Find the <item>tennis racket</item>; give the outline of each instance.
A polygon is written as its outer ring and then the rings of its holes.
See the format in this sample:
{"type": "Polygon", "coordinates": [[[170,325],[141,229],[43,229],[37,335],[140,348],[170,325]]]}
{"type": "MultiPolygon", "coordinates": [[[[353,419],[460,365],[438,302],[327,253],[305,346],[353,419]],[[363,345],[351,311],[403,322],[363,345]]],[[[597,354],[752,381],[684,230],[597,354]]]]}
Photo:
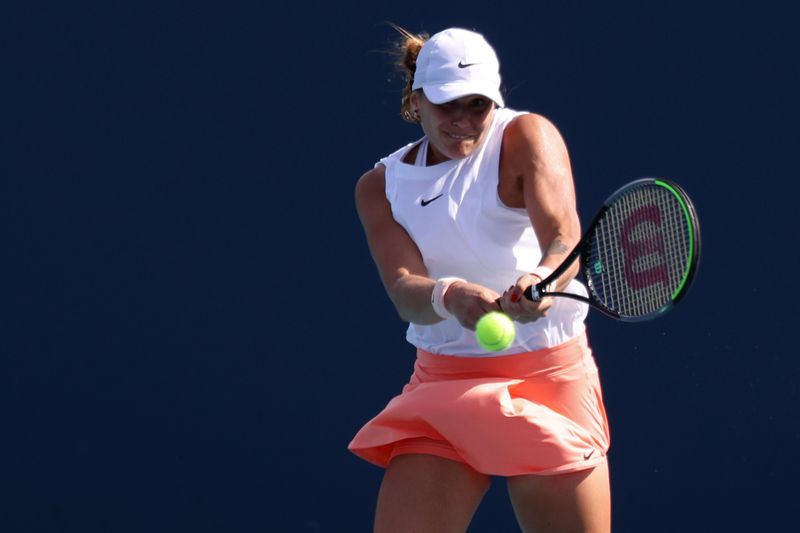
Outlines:
{"type": "Polygon", "coordinates": [[[699,225],[695,209],[688,195],[676,184],[663,179],[643,178],[626,184],[610,196],[596,215],[582,238],[562,264],[545,279],[524,292],[530,300],[538,300],[546,296],[571,298],[587,303],[611,318],[629,322],[645,321],[659,317],[676,305],[686,294],[695,276],[699,260],[700,244],[699,225]],[[546,289],[580,256],[582,274],[586,281],[589,297],[561,292],[551,292],[546,289]]]}

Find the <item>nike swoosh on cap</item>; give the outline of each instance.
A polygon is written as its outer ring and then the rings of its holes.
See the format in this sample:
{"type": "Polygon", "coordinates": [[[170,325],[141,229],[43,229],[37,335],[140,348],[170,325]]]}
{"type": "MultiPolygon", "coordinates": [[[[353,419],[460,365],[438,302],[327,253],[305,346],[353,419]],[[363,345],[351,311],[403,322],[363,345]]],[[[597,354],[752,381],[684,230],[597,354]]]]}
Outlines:
{"type": "Polygon", "coordinates": [[[458,67],[461,68],[466,68],[475,65],[480,64],[478,63],[463,63],[463,61],[461,60],[459,60],[458,67]]]}

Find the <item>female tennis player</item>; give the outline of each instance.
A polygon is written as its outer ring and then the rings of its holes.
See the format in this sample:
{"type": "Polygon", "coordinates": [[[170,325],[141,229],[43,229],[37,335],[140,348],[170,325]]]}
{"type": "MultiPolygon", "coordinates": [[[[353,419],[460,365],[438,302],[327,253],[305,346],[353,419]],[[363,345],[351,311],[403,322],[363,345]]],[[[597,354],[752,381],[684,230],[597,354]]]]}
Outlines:
{"type": "MultiPolygon", "coordinates": [[[[569,157],[563,139],[552,123],[540,115],[504,108],[497,54],[481,34],[453,27],[429,37],[401,30],[398,63],[408,75],[401,106],[403,119],[421,125],[423,136],[380,160],[358,180],[355,193],[357,210],[373,257],[386,290],[402,319],[408,322],[407,340],[417,351],[411,380],[353,439],[348,448],[358,456],[385,469],[375,512],[375,532],[465,532],[494,475],[505,477],[516,517],[524,532],[610,532],[610,495],[607,459],[609,434],[598,374],[585,332],[586,304],[567,298],[545,298],[537,303],[522,296],[524,290],[553,272],[581,237],[569,157]],[[486,353],[474,339],[475,322],[487,312],[501,310],[515,320],[516,340],[504,351],[486,353]]],[[[577,264],[556,281],[558,289],[585,294],[585,287],[575,279],[577,264]]]]}

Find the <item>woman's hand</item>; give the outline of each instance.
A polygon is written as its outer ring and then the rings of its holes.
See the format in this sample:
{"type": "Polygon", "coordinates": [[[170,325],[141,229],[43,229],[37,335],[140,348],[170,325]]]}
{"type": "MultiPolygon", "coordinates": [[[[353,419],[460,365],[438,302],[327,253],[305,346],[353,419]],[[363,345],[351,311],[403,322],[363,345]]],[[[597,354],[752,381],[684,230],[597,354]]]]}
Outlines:
{"type": "Polygon", "coordinates": [[[541,282],[541,278],[534,274],[525,274],[518,279],[516,285],[511,286],[503,295],[500,300],[500,304],[502,311],[515,321],[521,323],[528,323],[533,322],[547,315],[548,310],[552,305],[552,298],[548,297],[536,301],[528,299],[523,292],[529,287],[541,282]]]}
{"type": "Polygon", "coordinates": [[[479,284],[458,281],[452,284],[445,293],[444,302],[445,306],[450,313],[455,316],[463,327],[474,330],[478,320],[490,311],[502,311],[497,302],[500,294],[479,284]]]}

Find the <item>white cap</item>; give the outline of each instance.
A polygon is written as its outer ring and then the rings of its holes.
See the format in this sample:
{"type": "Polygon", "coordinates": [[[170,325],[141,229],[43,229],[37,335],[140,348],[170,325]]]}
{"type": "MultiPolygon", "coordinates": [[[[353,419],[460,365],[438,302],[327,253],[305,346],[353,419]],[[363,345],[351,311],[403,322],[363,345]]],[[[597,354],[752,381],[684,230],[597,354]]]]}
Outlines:
{"type": "Polygon", "coordinates": [[[416,71],[414,77],[413,90],[422,88],[427,99],[435,104],[441,104],[467,95],[478,94],[490,98],[500,107],[505,106],[500,91],[501,78],[499,72],[499,63],[495,51],[482,35],[468,30],[452,28],[438,33],[425,42],[418,55],[416,62],[416,71]]]}

